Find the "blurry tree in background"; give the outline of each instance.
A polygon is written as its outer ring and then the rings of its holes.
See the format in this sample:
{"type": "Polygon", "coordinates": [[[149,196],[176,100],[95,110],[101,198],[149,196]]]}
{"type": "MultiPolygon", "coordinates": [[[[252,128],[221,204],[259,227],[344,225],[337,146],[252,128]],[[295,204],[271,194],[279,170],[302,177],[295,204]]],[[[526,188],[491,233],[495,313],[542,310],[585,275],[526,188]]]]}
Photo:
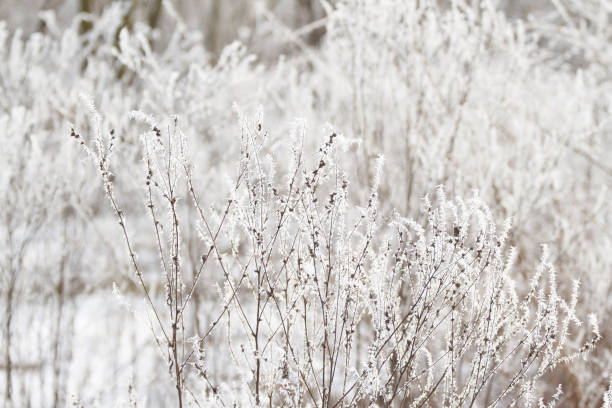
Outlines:
{"type": "MultiPolygon", "coordinates": [[[[228,1],[220,0],[177,0],[171,2],[190,30],[198,30],[202,32],[207,50],[216,58],[224,46],[237,39],[245,43],[260,43],[264,37],[271,35],[272,27],[261,29],[261,25],[270,26],[269,19],[273,16],[285,27],[293,30],[318,21],[324,17],[324,10],[318,0],[267,0],[263,1],[237,0],[228,1]]],[[[39,12],[51,10],[55,12],[60,23],[67,26],[78,13],[91,13],[97,16],[114,1],[107,0],[3,0],[0,5],[0,20],[6,20],[11,29],[19,27],[28,33],[44,29],[38,16],[39,12]]],[[[166,40],[174,28],[174,22],[163,13],[162,0],[127,0],[122,2],[129,8],[121,27],[130,26],[137,22],[142,22],[152,28],[160,30],[159,37],[166,40]]],[[[305,34],[305,41],[312,46],[318,44],[326,26],[321,23],[305,34]]],[[[265,57],[269,52],[273,57],[278,51],[267,47],[258,50],[265,57]]],[[[83,22],[83,30],[91,26],[88,22],[83,22]]]]}

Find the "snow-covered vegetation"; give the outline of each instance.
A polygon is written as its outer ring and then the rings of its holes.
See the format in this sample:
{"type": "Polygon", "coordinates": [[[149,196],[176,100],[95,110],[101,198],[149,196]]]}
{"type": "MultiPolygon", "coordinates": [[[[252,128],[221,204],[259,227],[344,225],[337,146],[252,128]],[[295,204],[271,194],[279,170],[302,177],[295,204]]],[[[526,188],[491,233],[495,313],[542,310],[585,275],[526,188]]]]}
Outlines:
{"type": "Polygon", "coordinates": [[[5,1],[0,4],[0,153],[0,390],[3,407],[303,407],[610,407],[612,399],[612,207],[610,203],[612,136],[612,0],[494,1],[463,0],[99,1],[5,1]]]}

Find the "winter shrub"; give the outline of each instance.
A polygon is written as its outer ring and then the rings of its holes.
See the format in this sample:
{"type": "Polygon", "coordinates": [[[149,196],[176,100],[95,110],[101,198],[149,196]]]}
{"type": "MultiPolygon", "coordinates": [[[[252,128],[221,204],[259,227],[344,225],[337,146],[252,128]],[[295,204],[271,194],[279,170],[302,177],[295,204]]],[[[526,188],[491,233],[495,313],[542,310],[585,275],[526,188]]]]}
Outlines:
{"type": "MultiPolygon", "coordinates": [[[[194,167],[186,141],[174,119],[166,136],[149,116],[132,114],[153,128],[142,136],[145,211],[150,212],[152,247],[157,246],[168,310],[151,298],[141,262],[132,248],[128,223],[113,188],[116,170],[111,166],[116,137],[113,129],[106,138],[98,129],[95,151],[83,144],[99,168],[107,195],[116,214],[134,270],[152,312],[152,328],[176,386],[180,407],[187,389],[195,402],[200,395],[208,404],[289,406],[434,405],[446,406],[523,404],[530,407],[543,400],[537,385],[558,365],[589,352],[601,337],[595,318],[590,318],[592,336],[578,348],[571,346],[571,328],[582,324],[575,314],[579,284],[576,280],[568,301],[558,294],[555,271],[546,248],[526,287],[516,288],[515,249],[505,247],[511,222],[499,233],[489,209],[476,194],[470,201],[448,200],[440,187],[434,205],[426,196],[418,220],[379,212],[378,189],[382,175],[382,156],[378,159],[376,174],[364,208],[353,205],[349,198],[349,181],[340,163],[342,138],[332,132],[314,155],[304,150],[302,128],[291,146],[289,173],[277,175],[274,157],[288,157],[267,147],[267,133],[260,120],[242,119],[241,149],[235,181],[224,207],[204,209],[205,194],[193,182],[194,167]],[[185,313],[201,280],[218,286],[218,299],[204,333],[195,333],[185,323],[185,313]],[[205,246],[192,276],[186,276],[180,229],[198,227],[205,246]],[[211,370],[215,360],[232,361],[235,369],[211,370]],[[192,206],[195,216],[184,222],[179,205],[192,206]],[[186,336],[193,344],[193,351],[186,350],[186,336]]],[[[560,399],[560,387],[550,402],[560,399]]],[[[75,140],[83,138],[73,131],[75,140]]]]}

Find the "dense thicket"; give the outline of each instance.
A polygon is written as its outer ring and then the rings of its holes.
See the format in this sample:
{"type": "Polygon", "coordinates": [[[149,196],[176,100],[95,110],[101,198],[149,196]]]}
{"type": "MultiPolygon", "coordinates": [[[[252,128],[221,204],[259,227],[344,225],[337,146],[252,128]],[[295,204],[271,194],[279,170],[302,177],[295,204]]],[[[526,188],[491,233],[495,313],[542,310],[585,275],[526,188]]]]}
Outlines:
{"type": "Polygon", "coordinates": [[[0,9],[8,21],[0,23],[0,294],[2,323],[0,381],[4,406],[391,406],[610,406],[612,255],[610,190],[612,50],[612,2],[604,0],[540,2],[538,7],[491,1],[328,1],[212,3],[193,9],[180,2],[57,2],[35,16],[7,2],[0,9]]]}

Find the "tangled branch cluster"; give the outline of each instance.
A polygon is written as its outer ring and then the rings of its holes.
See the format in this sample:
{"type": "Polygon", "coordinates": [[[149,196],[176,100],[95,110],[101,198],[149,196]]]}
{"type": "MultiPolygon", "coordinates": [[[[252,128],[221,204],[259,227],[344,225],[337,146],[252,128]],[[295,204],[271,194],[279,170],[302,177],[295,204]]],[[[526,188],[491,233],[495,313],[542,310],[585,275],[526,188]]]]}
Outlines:
{"type": "MultiPolygon", "coordinates": [[[[500,231],[485,203],[479,198],[448,200],[440,187],[433,203],[426,197],[418,220],[380,212],[377,193],[382,165],[381,157],[365,207],[356,206],[349,197],[350,184],[341,164],[343,138],[332,132],[314,155],[306,154],[301,137],[296,137],[291,148],[291,170],[286,174],[275,173],[274,153],[268,144],[266,131],[260,121],[242,118],[242,140],[235,181],[224,207],[204,209],[205,194],[194,181],[195,164],[190,160],[188,144],[175,118],[165,136],[156,124],[142,136],[142,149],[145,210],[150,213],[149,237],[157,248],[159,264],[145,273],[134,251],[129,227],[113,188],[111,157],[116,137],[113,129],[107,137],[98,134],[93,151],[84,143],[86,151],[97,162],[107,194],[121,227],[133,268],[154,317],[151,326],[175,383],[180,407],[187,389],[194,402],[203,397],[219,405],[294,406],[473,406],[542,405],[538,382],[558,365],[588,353],[601,337],[594,317],[590,317],[592,336],[576,348],[571,328],[582,324],[575,312],[578,296],[578,281],[567,301],[557,292],[556,273],[545,248],[540,263],[534,269],[527,287],[515,285],[515,251],[506,245],[510,224],[509,219],[500,231]],[[193,292],[206,281],[218,285],[218,297],[213,303],[217,314],[200,333],[185,325],[185,312],[194,305],[193,292]],[[189,277],[179,229],[199,230],[201,259],[189,277]],[[146,280],[157,271],[166,290],[166,311],[150,296],[146,280]],[[231,361],[234,368],[215,373],[210,360],[231,361]],[[185,207],[192,208],[193,217],[183,217],[185,207]]],[[[151,126],[153,120],[140,114],[133,114],[151,126]]],[[[559,400],[561,389],[550,400],[559,400]]]]}

